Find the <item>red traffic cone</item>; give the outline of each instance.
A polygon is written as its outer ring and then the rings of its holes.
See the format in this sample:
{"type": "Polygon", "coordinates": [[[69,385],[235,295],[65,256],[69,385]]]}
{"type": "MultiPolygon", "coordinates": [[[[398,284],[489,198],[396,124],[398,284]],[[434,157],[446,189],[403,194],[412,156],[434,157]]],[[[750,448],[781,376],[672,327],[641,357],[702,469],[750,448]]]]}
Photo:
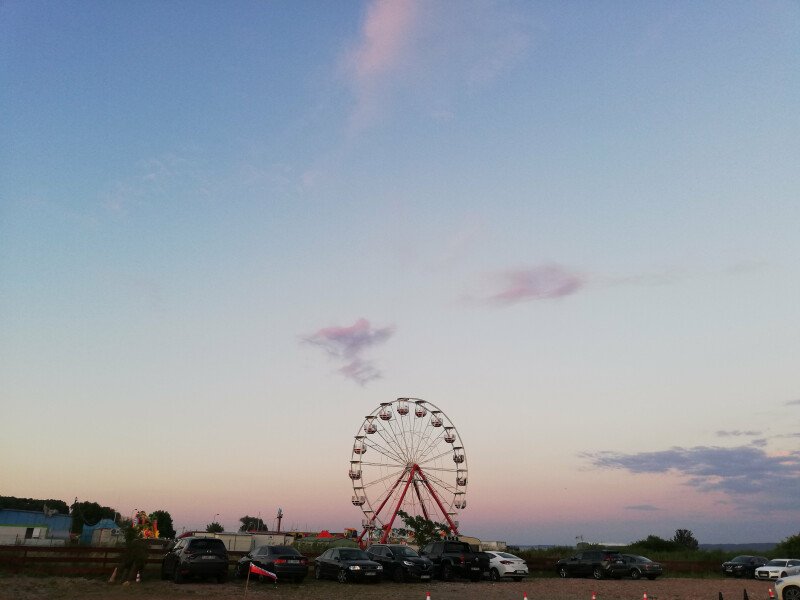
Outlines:
{"type": "Polygon", "coordinates": [[[527,593],[524,593],[523,598],[523,600],[528,600],[527,593]]]}
{"type": "Polygon", "coordinates": [[[593,590],[592,595],[592,600],[596,600],[596,594],[593,590]]]}
{"type": "Polygon", "coordinates": [[[768,593],[769,591],[769,596],[770,600],[774,600],[775,599],[775,595],[772,589],[773,588],[769,588],[768,593]]]}
{"type": "Polygon", "coordinates": [[[644,591],[643,598],[642,600],[648,600],[647,593],[645,592],[644,591]]]}
{"type": "Polygon", "coordinates": [[[430,591],[426,592],[426,600],[431,600],[430,592],[428,592],[430,591]]]}

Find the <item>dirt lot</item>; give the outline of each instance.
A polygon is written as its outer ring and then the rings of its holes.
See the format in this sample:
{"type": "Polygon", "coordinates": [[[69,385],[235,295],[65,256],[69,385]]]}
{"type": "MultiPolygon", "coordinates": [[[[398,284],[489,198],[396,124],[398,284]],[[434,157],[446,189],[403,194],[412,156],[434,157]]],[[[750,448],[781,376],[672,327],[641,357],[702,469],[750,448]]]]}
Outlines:
{"type": "MultiPolygon", "coordinates": [[[[300,585],[250,583],[247,598],[258,600],[424,600],[428,591],[432,600],[522,600],[527,593],[528,600],[592,600],[592,594],[596,593],[596,600],[641,600],[646,592],[648,600],[718,600],[721,591],[725,600],[742,600],[746,589],[750,600],[768,600],[770,584],[754,580],[665,578],[654,581],[610,580],[533,578],[520,583],[510,582],[491,583],[445,582],[395,584],[386,582],[375,584],[340,584],[330,581],[319,582],[311,579],[300,585]]],[[[208,598],[215,600],[237,600],[244,597],[245,585],[239,581],[222,584],[200,582],[181,585],[149,579],[128,585],[109,584],[102,580],[58,577],[31,577],[19,576],[0,576],[0,600],[200,600],[208,598]]]]}

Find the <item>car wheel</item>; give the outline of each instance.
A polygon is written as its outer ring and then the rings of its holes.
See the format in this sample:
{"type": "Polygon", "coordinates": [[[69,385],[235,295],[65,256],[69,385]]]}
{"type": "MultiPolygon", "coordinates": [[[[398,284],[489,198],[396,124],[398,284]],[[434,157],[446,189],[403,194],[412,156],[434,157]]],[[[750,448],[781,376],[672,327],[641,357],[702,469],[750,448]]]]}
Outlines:
{"type": "Polygon", "coordinates": [[[594,567],[592,573],[592,577],[593,575],[594,579],[599,580],[603,579],[604,574],[602,568],[600,567],[594,567]]]}
{"type": "Polygon", "coordinates": [[[392,573],[392,577],[395,582],[400,583],[404,581],[405,577],[403,567],[397,566],[392,573]]]}
{"type": "Polygon", "coordinates": [[[347,573],[345,569],[340,569],[338,573],[337,579],[339,583],[347,583],[347,573]]]}
{"type": "Polygon", "coordinates": [[[635,580],[636,580],[640,579],[641,575],[641,573],[638,569],[634,568],[629,573],[631,578],[635,580]]]}
{"type": "Polygon", "coordinates": [[[490,580],[495,582],[501,580],[499,572],[496,568],[492,568],[490,571],[490,580]]]}
{"type": "Polygon", "coordinates": [[[559,577],[564,578],[566,578],[570,575],[565,567],[561,567],[558,569],[558,573],[559,577]]]}
{"type": "Polygon", "coordinates": [[[783,600],[800,600],[800,587],[794,586],[789,586],[782,589],[782,596],[783,600]]]}
{"type": "Polygon", "coordinates": [[[174,583],[179,584],[183,583],[184,582],[184,578],[181,572],[180,568],[180,564],[179,564],[174,567],[176,568],[175,569],[173,575],[173,579],[174,583]]]}
{"type": "Polygon", "coordinates": [[[447,564],[443,564],[441,568],[441,579],[444,581],[448,581],[452,580],[452,569],[451,565],[447,564]]]}
{"type": "Polygon", "coordinates": [[[320,580],[323,579],[321,567],[318,565],[316,565],[314,571],[314,575],[316,580],[320,580]]]}

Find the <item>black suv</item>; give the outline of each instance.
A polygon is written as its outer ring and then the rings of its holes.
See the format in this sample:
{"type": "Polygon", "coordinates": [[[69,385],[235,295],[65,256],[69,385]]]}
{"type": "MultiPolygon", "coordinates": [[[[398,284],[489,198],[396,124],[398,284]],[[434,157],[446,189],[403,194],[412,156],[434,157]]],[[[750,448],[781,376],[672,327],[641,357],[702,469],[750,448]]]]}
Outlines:
{"type": "Polygon", "coordinates": [[[591,576],[598,580],[607,577],[621,578],[627,571],[627,567],[620,553],[615,551],[605,550],[584,550],[567,559],[561,559],[556,564],[556,569],[559,576],[563,578],[574,576],[591,576]]]}
{"type": "Polygon", "coordinates": [[[405,545],[372,544],[367,550],[370,558],[383,566],[384,577],[390,577],[398,583],[409,579],[426,581],[432,579],[433,569],[433,564],[430,559],[419,556],[415,550],[405,545]]]}
{"type": "Polygon", "coordinates": [[[229,556],[223,541],[217,538],[197,537],[187,537],[178,540],[162,559],[161,572],[161,579],[171,579],[176,583],[183,583],[187,577],[215,577],[220,584],[228,579],[229,556]]]}
{"type": "Polygon", "coordinates": [[[723,576],[728,576],[754,578],[756,569],[763,566],[769,561],[764,557],[745,555],[741,555],[723,563],[721,567],[723,576]]]}

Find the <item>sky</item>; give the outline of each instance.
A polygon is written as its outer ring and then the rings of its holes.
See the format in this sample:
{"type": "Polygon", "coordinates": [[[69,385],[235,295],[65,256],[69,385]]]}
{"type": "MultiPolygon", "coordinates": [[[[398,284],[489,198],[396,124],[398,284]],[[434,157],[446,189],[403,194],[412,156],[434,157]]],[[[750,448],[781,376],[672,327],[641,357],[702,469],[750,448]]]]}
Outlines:
{"type": "Polygon", "coordinates": [[[469,460],[468,506],[459,516],[461,533],[519,544],[574,544],[576,540],[623,543],[688,527],[701,543],[776,542],[799,531],[800,472],[800,4],[788,1],[741,2],[269,1],[70,2],[2,0],[0,12],[0,495],[99,502],[122,512],[168,510],[178,530],[203,528],[214,519],[234,530],[243,515],[260,515],[270,527],[282,507],[284,529],[334,530],[361,525],[347,473],[353,441],[366,414],[399,397],[423,398],[441,408],[456,426],[469,460]]]}

